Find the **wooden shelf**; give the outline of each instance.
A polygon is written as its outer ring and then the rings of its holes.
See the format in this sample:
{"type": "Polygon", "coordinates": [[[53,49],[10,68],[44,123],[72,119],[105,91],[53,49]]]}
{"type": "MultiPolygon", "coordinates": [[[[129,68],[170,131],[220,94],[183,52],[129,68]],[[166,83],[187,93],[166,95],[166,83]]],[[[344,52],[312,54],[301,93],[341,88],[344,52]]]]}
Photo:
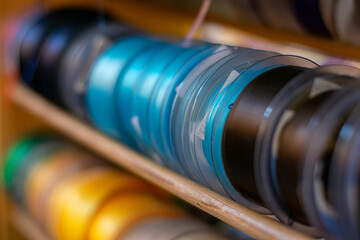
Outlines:
{"type": "MultiPolygon", "coordinates": [[[[356,60],[360,60],[360,46],[357,46],[337,40],[332,39],[309,34],[302,34],[284,31],[255,24],[233,19],[231,21],[224,18],[210,16],[206,18],[206,22],[214,22],[219,24],[223,27],[227,27],[231,29],[239,30],[239,34],[248,35],[252,35],[259,38],[266,39],[273,42],[303,45],[327,54],[356,60]]],[[[157,5],[152,4],[151,1],[137,0],[142,2],[136,4],[138,5],[142,5],[142,8],[148,9],[149,15],[153,14],[160,18],[162,14],[158,13],[165,10],[175,12],[182,12],[183,15],[191,19],[195,14],[197,10],[194,10],[194,13],[187,13],[178,8],[180,7],[168,5],[169,6],[162,6],[163,10],[157,5]]],[[[126,1],[136,5],[134,1],[126,1]]],[[[219,37],[220,41],[221,37],[219,37]]]]}
{"type": "MultiPolygon", "coordinates": [[[[184,36],[189,29],[196,15],[197,8],[190,12],[182,9],[171,4],[165,4],[152,1],[140,0],[103,0],[102,3],[104,9],[126,22],[136,25],[143,29],[147,30],[152,33],[161,34],[184,36]]],[[[262,26],[235,20],[227,20],[222,18],[209,16],[205,20],[205,22],[199,31],[198,37],[204,37],[208,23],[216,23],[224,28],[236,31],[239,36],[249,36],[267,40],[272,42],[303,45],[330,55],[353,59],[360,60],[360,47],[335,40],[311,35],[300,34],[278,30],[262,26]]],[[[82,6],[99,7],[99,3],[96,1],[76,0],[45,0],[46,4],[52,8],[56,8],[62,6],[82,6]]],[[[227,36],[219,36],[216,38],[221,42],[228,42],[227,36]]],[[[236,39],[230,43],[237,45],[236,39]]]]}
{"type": "Polygon", "coordinates": [[[15,90],[13,97],[13,102],[22,107],[45,122],[63,134],[104,157],[114,163],[128,170],[150,182],[183,199],[193,205],[254,237],[258,239],[312,239],[284,225],[273,219],[250,210],[204,187],[154,163],[150,160],[109,138],[68,114],[47,101],[27,87],[19,83],[15,90]]]}

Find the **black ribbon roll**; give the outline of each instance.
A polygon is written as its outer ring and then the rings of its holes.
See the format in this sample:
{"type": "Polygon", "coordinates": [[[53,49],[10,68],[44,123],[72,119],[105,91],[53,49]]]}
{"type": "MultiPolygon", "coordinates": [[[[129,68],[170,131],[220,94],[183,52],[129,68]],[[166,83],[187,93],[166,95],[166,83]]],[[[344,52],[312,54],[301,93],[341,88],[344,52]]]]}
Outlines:
{"type": "Polygon", "coordinates": [[[300,169],[302,164],[299,158],[303,152],[303,146],[306,145],[310,138],[311,133],[307,131],[307,126],[318,109],[328,98],[334,92],[327,92],[309,100],[300,107],[297,110],[294,116],[285,126],[280,136],[279,143],[279,148],[277,162],[277,168],[278,185],[282,198],[291,214],[293,218],[304,224],[308,225],[309,223],[303,208],[297,194],[300,176],[299,167],[300,169]]]}
{"type": "Polygon", "coordinates": [[[347,120],[342,126],[336,142],[330,165],[329,184],[329,195],[331,206],[336,210],[338,221],[338,227],[340,230],[341,238],[346,239],[360,239],[360,231],[359,227],[360,221],[360,171],[360,163],[359,159],[360,153],[360,104],[358,104],[351,113],[347,120]]]}
{"type": "Polygon", "coordinates": [[[229,178],[233,185],[242,193],[251,200],[257,203],[262,204],[256,185],[254,173],[254,151],[256,139],[260,124],[267,107],[278,91],[290,80],[295,76],[305,70],[304,68],[289,66],[283,66],[268,71],[257,77],[242,91],[233,105],[229,115],[226,121],[223,139],[222,149],[223,155],[223,162],[229,178]]]}
{"type": "Polygon", "coordinates": [[[98,13],[90,10],[75,10],[67,14],[64,13],[62,22],[56,25],[44,40],[40,48],[39,55],[38,67],[33,80],[38,81],[40,86],[39,90],[43,95],[57,104],[62,105],[61,103],[59,89],[59,81],[63,81],[59,77],[59,66],[64,55],[67,49],[70,45],[73,39],[85,29],[90,26],[96,24],[99,19],[98,17],[98,13]]]}
{"type": "MultiPolygon", "coordinates": [[[[330,168],[333,157],[336,139],[339,138],[340,130],[350,113],[360,101],[360,94],[359,83],[354,83],[358,85],[349,86],[338,92],[333,98],[329,98],[326,104],[329,108],[323,107],[310,122],[314,123],[317,119],[321,119],[321,124],[312,131],[310,139],[306,144],[306,149],[302,154],[301,162],[302,168],[297,171],[301,174],[298,184],[297,191],[297,195],[305,211],[310,224],[315,227],[326,238],[331,239],[335,237],[339,239],[341,235],[340,226],[339,211],[333,208],[329,196],[336,190],[329,184],[330,180],[330,168]]],[[[346,199],[345,194],[342,199],[346,199]]]]}
{"type": "Polygon", "coordinates": [[[296,16],[302,24],[306,30],[310,33],[327,37],[331,38],[331,35],[326,26],[322,18],[321,12],[319,4],[317,0],[288,0],[291,1],[293,6],[293,10],[296,16]]]}
{"type": "MultiPolygon", "coordinates": [[[[47,39],[49,35],[53,33],[55,29],[59,28],[61,26],[66,22],[73,21],[71,24],[76,28],[77,23],[89,20],[90,16],[96,20],[98,19],[98,13],[92,10],[76,9],[61,9],[49,13],[39,17],[28,30],[21,41],[19,53],[20,59],[19,58],[20,72],[21,76],[24,82],[29,85],[34,89],[41,92],[42,85],[36,75],[40,62],[40,57],[44,43],[47,39]]],[[[49,61],[53,59],[45,59],[49,61]]]]}

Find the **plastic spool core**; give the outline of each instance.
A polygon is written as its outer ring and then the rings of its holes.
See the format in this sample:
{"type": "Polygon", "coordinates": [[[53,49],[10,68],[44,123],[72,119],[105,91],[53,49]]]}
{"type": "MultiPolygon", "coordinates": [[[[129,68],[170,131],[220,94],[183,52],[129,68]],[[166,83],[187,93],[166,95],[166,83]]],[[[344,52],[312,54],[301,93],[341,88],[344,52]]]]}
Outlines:
{"type": "Polygon", "coordinates": [[[257,191],[254,172],[254,148],[257,132],[266,109],[274,96],[290,79],[305,70],[305,68],[290,66],[283,66],[267,71],[250,82],[246,88],[239,95],[232,107],[226,122],[224,130],[222,147],[223,159],[223,163],[229,178],[234,187],[246,197],[250,200],[262,205],[263,204],[257,191]],[[268,81],[272,81],[270,85],[268,81]]]}
{"type": "Polygon", "coordinates": [[[329,170],[331,163],[335,142],[339,135],[340,130],[345,121],[360,99],[360,84],[352,86],[338,93],[326,103],[329,108],[317,114],[319,118],[323,119],[321,125],[312,132],[311,140],[307,144],[306,151],[301,160],[304,165],[302,171],[302,184],[301,188],[302,194],[302,201],[308,218],[311,224],[315,226],[321,233],[330,238],[334,236],[340,237],[341,234],[339,228],[340,223],[338,213],[329,201],[329,194],[332,190],[329,183],[329,170]]]}
{"type": "Polygon", "coordinates": [[[358,159],[360,154],[360,116],[360,105],[358,104],[342,127],[340,131],[338,139],[336,142],[334,153],[330,168],[329,183],[329,188],[333,190],[330,193],[330,200],[336,211],[339,215],[339,221],[341,229],[342,237],[348,239],[360,239],[360,232],[358,227],[360,223],[360,208],[359,204],[360,194],[359,188],[360,180],[360,168],[358,159]]]}
{"type": "Polygon", "coordinates": [[[329,92],[326,92],[309,100],[296,110],[295,114],[285,125],[280,135],[278,144],[279,144],[276,163],[276,172],[279,191],[292,217],[293,218],[304,224],[309,225],[309,223],[305,212],[297,194],[298,188],[298,179],[300,178],[302,163],[298,158],[303,154],[303,147],[310,139],[310,134],[308,131],[308,125],[319,107],[323,105],[334,91],[329,92]]]}
{"type": "Polygon", "coordinates": [[[187,158],[189,157],[187,152],[184,151],[182,143],[182,139],[183,131],[187,131],[187,129],[183,128],[183,120],[185,113],[185,109],[187,101],[189,97],[190,92],[197,79],[202,75],[212,66],[222,59],[232,54],[238,50],[238,48],[231,48],[223,46],[219,46],[214,52],[214,54],[210,55],[197,64],[186,76],[183,82],[179,83],[179,84],[176,88],[176,94],[173,103],[170,116],[170,136],[172,151],[174,155],[175,160],[179,166],[183,169],[185,174],[192,179],[202,184],[206,183],[198,169],[190,169],[187,158]]]}
{"type": "MultiPolygon", "coordinates": [[[[252,50],[238,53],[229,60],[229,59],[220,66],[216,66],[217,71],[213,72],[210,76],[203,76],[198,83],[201,91],[193,101],[191,108],[190,118],[190,132],[194,132],[195,134],[190,135],[190,148],[196,162],[203,175],[211,186],[214,186],[213,182],[218,181],[222,186],[227,194],[233,199],[243,205],[256,211],[263,213],[268,213],[268,210],[243,197],[242,194],[235,189],[230,182],[222,164],[222,156],[221,152],[222,138],[225,123],[231,107],[229,108],[234,102],[239,94],[255,76],[248,76],[248,69],[256,63],[265,59],[270,59],[279,54],[271,52],[257,51],[252,50]],[[213,181],[211,175],[216,175],[213,181]]],[[[260,75],[263,71],[249,71],[256,75],[260,75]]]]}
{"type": "MultiPolygon", "coordinates": [[[[217,87],[221,82],[226,80],[221,73],[227,74],[234,65],[242,65],[241,63],[248,55],[250,64],[257,57],[262,54],[257,54],[253,51],[248,49],[241,49],[223,58],[211,66],[198,77],[194,82],[192,86],[189,90],[185,98],[187,100],[183,102],[186,106],[183,116],[182,128],[188,130],[182,132],[182,145],[187,156],[186,160],[189,167],[193,172],[196,168],[201,177],[202,175],[203,183],[216,191],[224,194],[228,194],[209,165],[210,159],[206,159],[204,154],[203,147],[198,145],[199,141],[202,143],[208,139],[205,138],[204,127],[208,123],[203,120],[208,120],[207,113],[203,110],[208,109],[209,99],[218,96],[216,91],[222,89],[217,87]],[[199,114],[203,114],[203,116],[198,116],[199,114]],[[255,53],[254,56],[250,53],[255,53]]],[[[272,55],[271,53],[263,53],[263,57],[265,58],[272,55]]]]}
{"type": "Polygon", "coordinates": [[[283,200],[279,197],[278,192],[279,191],[275,174],[276,170],[276,152],[274,148],[274,140],[283,125],[281,122],[287,116],[292,116],[291,112],[308,99],[310,95],[315,96],[330,90],[337,90],[341,86],[345,84],[350,83],[360,76],[359,71],[355,68],[347,66],[339,66],[338,65],[321,67],[304,73],[295,78],[278,93],[268,108],[268,113],[262,121],[256,146],[256,154],[255,158],[256,166],[256,179],[262,198],[279,219],[286,224],[293,226],[299,230],[307,232],[317,237],[316,231],[311,227],[302,224],[294,220],[289,214],[284,205],[283,200]]]}

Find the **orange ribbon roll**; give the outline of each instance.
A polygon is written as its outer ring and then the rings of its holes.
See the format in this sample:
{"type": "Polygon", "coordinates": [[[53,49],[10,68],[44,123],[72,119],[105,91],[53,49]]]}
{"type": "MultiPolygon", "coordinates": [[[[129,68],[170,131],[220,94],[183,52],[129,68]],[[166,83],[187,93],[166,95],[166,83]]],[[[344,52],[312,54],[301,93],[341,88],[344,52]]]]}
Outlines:
{"type": "Polygon", "coordinates": [[[44,209],[50,194],[57,184],[82,170],[93,167],[98,166],[103,163],[91,155],[78,148],[71,148],[65,149],[52,155],[45,161],[41,164],[35,167],[29,176],[27,188],[25,193],[27,206],[33,217],[41,223],[44,222],[44,209]]]}
{"type": "Polygon", "coordinates": [[[164,202],[152,196],[141,193],[132,193],[128,194],[118,194],[109,200],[99,211],[94,219],[90,228],[90,230],[87,240],[112,240],[121,239],[127,231],[137,223],[142,220],[154,217],[177,217],[185,214],[175,206],[164,202]]]}
{"type": "Polygon", "coordinates": [[[82,172],[78,175],[57,186],[49,198],[49,203],[46,211],[48,227],[49,231],[55,239],[76,240],[85,239],[88,232],[92,219],[103,204],[110,198],[115,195],[120,193],[139,192],[157,192],[154,187],[130,175],[109,167],[90,169],[82,172]]]}

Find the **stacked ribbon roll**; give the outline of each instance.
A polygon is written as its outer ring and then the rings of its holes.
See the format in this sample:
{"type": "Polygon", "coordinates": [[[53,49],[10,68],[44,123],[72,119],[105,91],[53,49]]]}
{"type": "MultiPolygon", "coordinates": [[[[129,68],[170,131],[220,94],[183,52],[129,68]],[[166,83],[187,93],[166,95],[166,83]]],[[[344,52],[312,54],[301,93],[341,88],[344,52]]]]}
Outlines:
{"type": "MultiPolygon", "coordinates": [[[[212,4],[208,14],[215,18],[228,20],[232,22],[238,22],[261,26],[294,33],[311,35],[334,39],[340,41],[358,46],[360,46],[360,0],[258,0],[212,0],[212,4]]],[[[191,12],[197,11],[203,0],[193,0],[189,1],[179,0],[168,1],[162,0],[155,1],[191,12]]]]}
{"type": "Polygon", "coordinates": [[[3,184],[17,202],[27,209],[53,239],[65,240],[96,239],[106,240],[125,239],[161,239],[165,240],[180,239],[191,239],[196,240],[205,237],[216,240],[226,239],[205,224],[188,216],[185,212],[175,205],[170,196],[153,186],[113,167],[96,158],[79,147],[66,141],[50,135],[41,134],[28,136],[12,146],[5,158],[3,174],[3,184]]]}
{"type": "Polygon", "coordinates": [[[18,62],[22,79],[42,95],[78,116],[94,124],[100,130],[165,166],[258,212],[276,215],[284,223],[314,235],[346,238],[351,231],[351,237],[358,234],[356,227],[359,216],[352,216],[358,205],[352,204],[347,207],[348,211],[344,212],[341,202],[358,202],[359,196],[344,186],[351,181],[344,179],[348,171],[354,171],[349,165],[340,173],[334,165],[351,160],[354,156],[341,153],[342,149],[353,148],[356,144],[356,138],[344,138],[348,126],[347,119],[358,105],[360,70],[347,66],[329,66],[319,67],[309,60],[300,57],[281,55],[277,53],[208,43],[199,41],[186,42],[174,40],[169,37],[153,37],[111,20],[96,31],[96,16],[83,9],[93,20],[84,22],[82,31],[65,32],[61,29],[75,25],[66,19],[72,11],[78,17],[80,10],[57,10],[28,21],[26,33],[12,41],[19,49],[13,59],[18,62]],[[112,23],[119,26],[113,29],[121,29],[115,38],[109,36],[106,30],[112,23]],[[62,23],[51,26],[50,19],[56,19],[62,23]],[[105,39],[108,43],[103,47],[96,47],[105,39]],[[344,195],[342,189],[348,189],[351,193],[344,195]],[[68,11],[65,18],[61,11],[68,11]],[[34,64],[28,59],[37,59],[34,64]],[[347,159],[335,160],[342,157],[347,159]]]}

